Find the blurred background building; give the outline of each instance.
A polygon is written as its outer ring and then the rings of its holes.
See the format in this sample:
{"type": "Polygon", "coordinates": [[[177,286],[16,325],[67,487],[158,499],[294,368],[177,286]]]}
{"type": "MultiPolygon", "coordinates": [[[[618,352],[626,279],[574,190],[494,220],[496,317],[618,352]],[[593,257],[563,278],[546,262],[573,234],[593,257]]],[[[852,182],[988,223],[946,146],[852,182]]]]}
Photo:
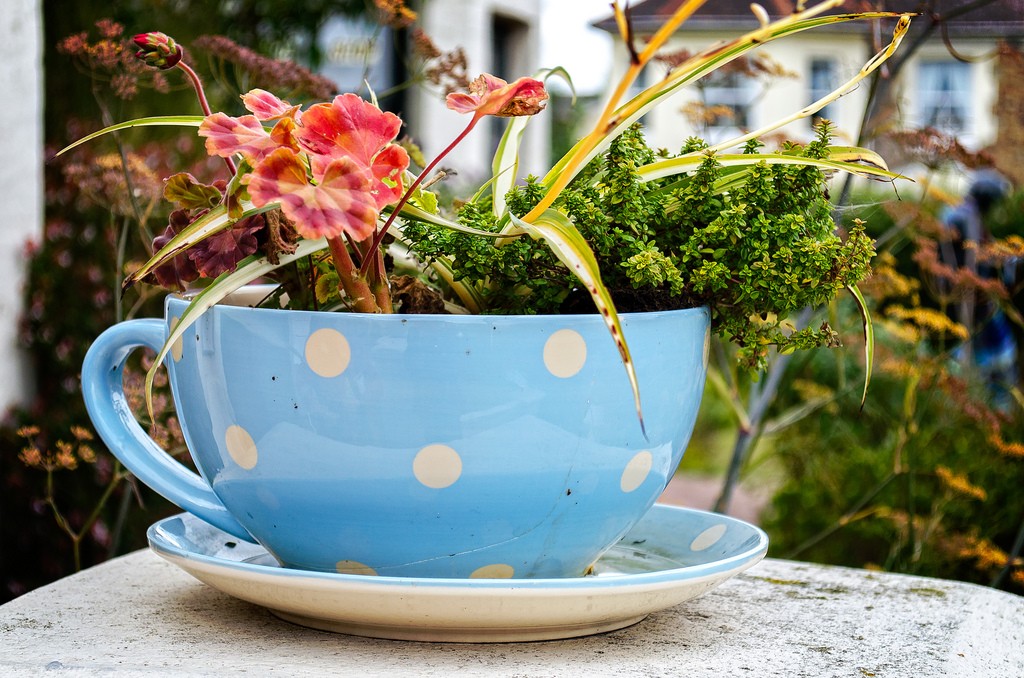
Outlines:
{"type": "MultiPolygon", "coordinates": [[[[102,3],[55,0],[7,0],[0,26],[0,81],[8,95],[0,109],[5,157],[17,159],[2,166],[3,184],[11,197],[0,253],[5,285],[0,285],[0,408],[26,401],[33,390],[15,331],[21,308],[23,244],[40,237],[43,217],[44,66],[79,79],[51,94],[44,108],[48,130],[89,102],[88,84],[53,47],[59,37],[90,28],[97,17],[106,16],[128,23],[127,34],[157,27],[138,23],[146,16],[169,16],[184,43],[204,32],[223,31],[242,44],[304,62],[348,90],[359,90],[366,83],[406,120],[406,128],[429,157],[444,148],[468,122],[444,107],[445,83],[405,86],[412,40],[409,30],[384,29],[372,19],[372,2],[351,0],[323,3],[192,0],[152,5],[136,0],[102,3]]],[[[866,122],[867,83],[820,112],[835,123],[839,140],[857,141],[864,133],[876,134],[893,128],[929,126],[953,136],[972,151],[987,147],[1016,184],[1024,180],[1024,114],[1016,82],[1023,76],[1017,46],[1024,37],[1024,0],[964,3],[936,0],[931,5],[953,19],[937,24],[930,15],[918,17],[898,56],[886,66],[894,77],[882,82],[889,92],[866,122]]],[[[889,38],[881,26],[853,23],[786,38],[759,51],[764,57],[679,94],[643,119],[651,144],[670,146],[691,132],[715,140],[741,129],[750,129],[813,101],[847,78],[889,38]]],[[[610,59],[581,38],[600,0],[573,3],[574,11],[560,0],[424,0],[408,4],[419,12],[419,24],[443,53],[462,48],[469,78],[486,71],[510,79],[554,65],[551,45],[600,71],[610,59]]],[[[552,84],[551,114],[534,118],[525,142],[521,175],[544,171],[553,152],[564,151],[587,120],[586,104],[600,99],[593,91],[571,108],[566,87],[552,84]]],[[[706,4],[684,25],[668,51],[691,52],[758,25],[747,0],[715,0],[706,4]]],[[[500,121],[489,121],[458,147],[445,163],[469,184],[486,173],[501,131],[500,121]]],[[[640,41],[683,0],[648,0],[634,4],[631,16],[640,41]]],[[[877,6],[892,10],[915,10],[917,0],[889,0],[875,3],[847,2],[848,10],[877,6]]],[[[617,39],[612,50],[612,83],[627,59],[624,45],[617,39]]],[[[812,121],[803,120],[782,130],[790,138],[809,139],[812,121]]],[[[670,67],[671,59],[653,65],[637,85],[650,84],[670,67]]],[[[764,3],[773,17],[792,11],[792,0],[764,3]]],[[[611,16],[594,24],[617,37],[611,16]]],[[[589,80],[579,67],[576,79],[589,80]]]]}
{"type": "MultiPolygon", "coordinates": [[[[810,118],[793,123],[781,131],[789,138],[809,140],[813,123],[822,116],[836,124],[840,138],[855,141],[866,131],[873,134],[899,128],[932,128],[955,137],[971,151],[1000,144],[1012,126],[1020,127],[1020,111],[999,110],[1000,44],[1018,44],[1024,37],[1024,0],[1002,0],[980,4],[939,0],[931,7],[950,18],[938,24],[931,15],[917,16],[896,57],[883,68],[895,76],[883,106],[874,108],[872,120],[863,119],[870,88],[867,82],[810,118]]],[[[789,36],[758,48],[756,58],[744,61],[681,93],[643,119],[653,145],[670,145],[688,132],[716,142],[776,120],[824,96],[857,73],[863,63],[890,41],[893,23],[849,22],[789,36]]],[[[716,0],[705,4],[683,25],[665,52],[688,55],[759,27],[748,0],[716,0]]],[[[684,0],[648,0],[636,4],[631,14],[638,41],[651,34],[684,0]]],[[[888,0],[881,2],[850,2],[833,12],[874,9],[901,12],[920,12],[922,3],[912,0],[888,0]]],[[[796,4],[788,0],[762,3],[773,19],[791,13],[796,4]]],[[[643,84],[653,84],[672,64],[665,61],[644,75],[643,84]]],[[[628,63],[624,42],[616,40],[617,66],[628,63]]],[[[610,16],[596,25],[618,37],[614,22],[610,16]]]]}
{"type": "MultiPolygon", "coordinates": [[[[56,162],[43,161],[68,142],[113,121],[154,114],[200,112],[187,86],[176,73],[168,93],[140,87],[125,98],[112,91],[113,78],[56,46],[70,35],[92,42],[125,38],[137,32],[160,30],[179,38],[211,78],[219,107],[241,113],[236,93],[252,88],[252,71],[194,43],[203,35],[220,35],[269,57],[294,60],[335,82],[339,91],[376,92],[383,106],[402,115],[408,132],[430,157],[446,146],[469,121],[443,107],[445,92],[486,71],[510,80],[543,67],[567,66],[581,96],[573,103],[567,85],[552,80],[550,110],[531,119],[520,175],[542,171],[588,127],[604,91],[620,72],[627,54],[608,18],[608,0],[408,0],[440,58],[459,77],[434,78],[412,57],[417,43],[414,27],[384,28],[371,19],[377,0],[4,0],[0,20],[0,79],[5,221],[0,240],[0,451],[0,602],[67,574],[79,560],[84,566],[144,545],[141,536],[156,514],[174,510],[117,478],[109,453],[65,469],[53,491],[48,472],[22,459],[27,446],[49,454],[89,426],[80,395],[79,370],[86,347],[104,328],[124,317],[159,314],[159,292],[134,290],[120,297],[120,275],[143,258],[154,233],[168,224],[161,179],[194,161],[206,180],[215,175],[197,138],[147,128],[125,136],[125,152],[109,137],[56,162]],[[157,206],[144,219],[127,207],[122,157],[147,183],[134,186],[157,206]],[[70,536],[53,518],[58,505],[82,533],[70,536]]],[[[1024,186],[1024,0],[847,0],[846,9],[928,10],[914,22],[899,54],[886,64],[878,102],[864,122],[868,83],[821,112],[838,125],[838,142],[864,140],[902,169],[899,144],[885,149],[885,133],[923,125],[972,150],[982,150],[1003,175],[1024,186]]],[[[990,488],[989,501],[968,512],[974,532],[1011,542],[1019,525],[1019,465],[1024,434],[1009,432],[1004,443],[961,403],[962,389],[936,390],[929,381],[907,385],[890,377],[889,388],[873,386],[874,396],[859,417],[837,417],[822,404],[820,428],[811,417],[801,438],[794,426],[771,444],[792,443],[791,490],[776,495],[780,524],[796,546],[824,520],[860,496],[858,481],[874,487],[869,462],[892,481],[901,465],[879,455],[879,435],[921,430],[919,457],[935,454],[936,473],[905,475],[920,488],[950,467],[973,462],[972,480],[990,488]],[[834,472],[821,463],[822,476],[803,475],[823,461],[850,463],[834,472]],[[902,421],[909,400],[923,403],[915,421],[902,421]],[[905,391],[916,398],[890,402],[905,391]],[[822,450],[842,449],[843,454],[817,455],[822,450]]],[[[761,53],[770,56],[689,90],[642,119],[654,145],[673,145],[690,133],[714,138],[760,125],[824,95],[888,40],[887,28],[854,23],[769,44],[761,53]]],[[[758,25],[747,0],[710,0],[679,33],[669,51],[696,50],[758,25]]],[[[899,193],[850,206],[850,216],[882,223],[880,240],[924,233],[931,206],[905,199],[913,189],[903,184],[899,193]]],[[[879,542],[879,534],[914,535],[914,507],[907,490],[909,508],[890,511],[892,526],[867,525],[872,551],[836,543],[836,563],[900,567],[900,550],[879,542]]],[[[500,121],[487,121],[443,163],[467,183],[485,174],[501,130],[500,121]]],[[[930,149],[962,184],[930,201],[955,205],[972,181],[963,154],[949,145],[930,149]]],[[[639,39],[682,0],[633,2],[632,15],[639,39]]],[[[722,404],[712,408],[703,447],[714,452],[733,431],[722,404]]],[[[883,251],[876,266],[890,275],[917,275],[909,264],[914,241],[906,240],[897,257],[883,251]]],[[[823,392],[804,377],[779,406],[802,411],[823,392]]],[[[1003,214],[999,237],[1020,234],[1020,197],[1003,214]]],[[[958,553],[992,563],[990,544],[971,538],[958,553]]],[[[796,0],[761,0],[773,18],[792,12],[796,0]]],[[[919,569],[920,548],[910,543],[907,571],[948,575],[950,570],[919,569]]],[[[812,128],[802,120],[784,131],[791,138],[808,139],[812,128]]],[[[646,84],[663,75],[672,59],[652,65],[646,84]]],[[[954,475],[966,502],[980,494],[954,475]]],[[[824,384],[837,371],[829,368],[813,377],[824,384]]],[[[876,289],[891,292],[890,279],[882,276],[876,289]]]]}
{"type": "Polygon", "coordinates": [[[0,165],[0,186],[4,187],[6,209],[4,223],[0,231],[0,413],[11,405],[27,403],[33,388],[27,357],[19,344],[18,325],[21,316],[27,242],[38,240],[42,232],[43,214],[43,157],[42,26],[39,0],[7,0],[0,15],[0,91],[4,92],[4,104],[0,108],[0,129],[5,130],[0,146],[4,160],[0,165]]]}

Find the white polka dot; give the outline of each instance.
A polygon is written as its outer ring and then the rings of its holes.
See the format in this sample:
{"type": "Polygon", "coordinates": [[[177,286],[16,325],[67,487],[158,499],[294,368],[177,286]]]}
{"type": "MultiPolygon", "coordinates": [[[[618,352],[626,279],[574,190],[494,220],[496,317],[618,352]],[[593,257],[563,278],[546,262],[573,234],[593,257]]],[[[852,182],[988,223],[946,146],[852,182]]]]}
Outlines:
{"type": "Polygon", "coordinates": [[[550,373],[557,377],[564,378],[572,377],[580,371],[584,365],[587,355],[587,348],[586,343],[582,336],[574,330],[563,329],[555,332],[546,341],[543,352],[544,363],[550,373]]]}
{"type": "Polygon", "coordinates": [[[326,378],[331,378],[340,375],[348,366],[351,356],[350,348],[347,340],[341,333],[333,329],[323,328],[312,333],[308,339],[305,348],[305,358],[310,368],[317,374],[326,378]]]}
{"type": "Polygon", "coordinates": [[[438,444],[433,444],[424,447],[418,452],[413,462],[413,471],[416,478],[424,485],[431,488],[439,489],[447,487],[455,483],[461,475],[462,469],[462,461],[458,453],[449,446],[438,444]]]}
{"type": "MultiPolygon", "coordinates": [[[[180,361],[183,356],[183,338],[179,336],[172,344],[171,349],[171,355],[174,361],[176,362],[180,361]]],[[[170,322],[170,329],[172,333],[181,319],[178,317],[174,317],[170,322]]]]}
{"type": "Polygon", "coordinates": [[[506,564],[492,564],[481,567],[475,570],[469,577],[473,579],[508,579],[513,577],[514,573],[514,568],[506,564]]]}
{"type": "Polygon", "coordinates": [[[232,459],[241,467],[248,470],[256,466],[258,458],[257,449],[254,441],[250,434],[243,428],[237,425],[228,426],[225,436],[225,442],[227,450],[232,459]]]}
{"type": "Polygon", "coordinates": [[[338,573],[343,574],[370,576],[377,576],[378,573],[372,568],[360,562],[351,560],[341,560],[336,563],[336,569],[338,573]]]}
{"type": "Polygon", "coordinates": [[[650,452],[645,450],[638,453],[630,460],[623,471],[620,481],[620,487],[623,492],[632,492],[641,486],[648,476],[651,470],[653,463],[653,458],[650,452]]]}
{"type": "Polygon", "coordinates": [[[702,551],[716,544],[724,535],[727,529],[725,524],[719,524],[706,529],[702,532],[691,542],[690,547],[691,551],[702,551]]]}

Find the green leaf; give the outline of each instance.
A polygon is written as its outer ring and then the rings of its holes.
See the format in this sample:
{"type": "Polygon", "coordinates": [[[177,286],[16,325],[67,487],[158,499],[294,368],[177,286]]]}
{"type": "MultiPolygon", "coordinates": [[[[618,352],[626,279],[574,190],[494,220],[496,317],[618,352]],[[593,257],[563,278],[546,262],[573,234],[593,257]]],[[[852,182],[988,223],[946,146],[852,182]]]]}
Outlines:
{"type": "Polygon", "coordinates": [[[264,256],[251,256],[241,261],[236,269],[221,275],[194,297],[168,336],[146,376],[145,383],[146,404],[151,420],[154,415],[152,392],[155,375],[172,346],[203,313],[234,291],[282,266],[327,248],[328,246],[326,239],[304,240],[299,243],[294,253],[280,257],[278,264],[273,264],[264,256]]]}
{"type": "MultiPolygon", "coordinates": [[[[197,219],[174,237],[137,270],[125,278],[121,288],[126,289],[148,276],[154,270],[205,239],[230,227],[237,220],[228,215],[226,208],[221,204],[197,219]]],[[[275,209],[278,205],[273,203],[257,208],[250,203],[242,203],[244,209],[241,216],[250,216],[275,209]]]]}
{"type": "Polygon", "coordinates": [[[249,198],[246,186],[242,182],[244,177],[248,176],[253,168],[245,158],[240,158],[235,173],[227,183],[225,190],[224,205],[230,218],[236,220],[243,218],[245,210],[243,202],[249,198]]]}
{"type": "Polygon", "coordinates": [[[216,207],[222,199],[222,193],[214,186],[200,183],[190,174],[186,172],[179,172],[166,179],[163,194],[164,198],[182,208],[190,210],[197,209],[207,209],[216,207]]]}
{"type": "Polygon", "coordinates": [[[437,194],[423,188],[420,184],[410,197],[408,202],[430,214],[437,214],[439,205],[437,194]]]}
{"type": "Polygon", "coordinates": [[[639,388],[634,366],[615,306],[607,289],[603,284],[595,256],[587,242],[567,216],[554,209],[547,209],[535,222],[529,223],[510,214],[513,225],[535,238],[542,239],[561,262],[567,266],[587,289],[604,321],[618,350],[632,388],[637,416],[644,436],[646,432],[643,419],[639,388]]]}
{"type": "Polygon", "coordinates": [[[144,126],[188,126],[199,127],[203,120],[203,116],[180,115],[176,116],[161,116],[141,118],[123,122],[112,125],[90,134],[76,141],[55,154],[58,156],[76,147],[106,134],[125,129],[144,126]]]}
{"type": "MultiPolygon", "coordinates": [[[[492,202],[494,215],[500,218],[507,210],[505,195],[518,180],[519,152],[523,136],[527,125],[533,116],[517,116],[510,119],[495,152],[492,162],[492,176],[494,177],[492,202]]],[[[550,69],[543,69],[536,74],[537,78],[545,81],[554,76],[561,77],[573,88],[572,81],[567,71],[561,67],[550,69]]],[[[573,89],[573,99],[575,102],[575,90],[573,89]]]]}
{"type": "Polygon", "coordinates": [[[865,343],[865,377],[864,386],[861,403],[861,409],[864,406],[873,370],[874,344],[874,336],[873,325],[866,300],[857,286],[851,284],[847,288],[853,296],[859,308],[862,318],[865,343]]]}

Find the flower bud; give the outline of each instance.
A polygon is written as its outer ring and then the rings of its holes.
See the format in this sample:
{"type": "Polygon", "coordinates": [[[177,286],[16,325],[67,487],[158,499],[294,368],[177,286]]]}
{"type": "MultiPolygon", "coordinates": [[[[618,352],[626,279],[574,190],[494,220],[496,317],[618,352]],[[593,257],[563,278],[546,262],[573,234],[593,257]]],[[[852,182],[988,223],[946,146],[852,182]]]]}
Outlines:
{"type": "Polygon", "coordinates": [[[176,66],[183,56],[183,48],[175,42],[173,38],[161,32],[138,33],[132,40],[139,49],[135,56],[150,66],[163,70],[171,69],[176,66]]]}

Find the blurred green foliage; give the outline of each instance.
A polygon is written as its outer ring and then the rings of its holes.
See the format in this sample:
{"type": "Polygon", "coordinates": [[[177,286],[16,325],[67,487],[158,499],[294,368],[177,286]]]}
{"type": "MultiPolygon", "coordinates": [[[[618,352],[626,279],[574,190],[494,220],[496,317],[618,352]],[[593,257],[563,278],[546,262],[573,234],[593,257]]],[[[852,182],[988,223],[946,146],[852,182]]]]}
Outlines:
{"type": "MultiPolygon", "coordinates": [[[[786,409],[817,398],[821,406],[771,441],[775,458],[785,469],[785,479],[775,496],[766,524],[775,556],[965,580],[1024,593],[1024,565],[1019,552],[1024,519],[1024,444],[1024,401],[1017,386],[1011,405],[1001,408],[972,366],[956,360],[954,350],[971,331],[950,320],[941,301],[929,292],[943,273],[934,260],[934,244],[946,236],[937,226],[940,202],[928,197],[902,204],[861,200],[868,206],[847,216],[865,218],[886,246],[876,262],[874,277],[862,286],[873,305],[876,333],[875,377],[864,409],[856,414],[856,393],[848,386],[861,378],[862,364],[848,360],[837,364],[831,356],[815,356],[793,370],[813,390],[783,389],[775,406],[786,409]]],[[[1024,221],[1020,192],[1001,204],[995,227],[1008,253],[1019,253],[1024,221]]],[[[1014,289],[987,290],[1012,310],[1014,289]]],[[[842,328],[845,342],[856,346],[858,327],[842,328]]]]}
{"type": "MultiPolygon", "coordinates": [[[[736,359],[747,368],[761,368],[770,347],[786,352],[830,344],[834,339],[829,327],[793,329],[787,319],[806,306],[818,307],[867,275],[874,248],[856,225],[841,238],[835,231],[823,173],[818,167],[757,162],[760,144],[750,141],[743,150],[752,163],[738,172],[725,169],[713,156],[706,156],[692,174],[644,181],[637,170],[660,157],[645,141],[641,125],[635,124],[611,142],[608,152],[593,160],[555,201],[555,207],[565,211],[591,247],[601,268],[601,278],[622,313],[708,305],[713,332],[740,346],[736,359]],[[719,187],[728,180],[728,192],[719,187]]],[[[465,280],[482,289],[485,307],[501,313],[563,313],[592,312],[592,303],[576,279],[541,242],[525,238],[496,247],[487,238],[410,223],[404,228],[414,251],[426,260],[450,257],[456,281],[465,280]]],[[[547,192],[541,180],[531,176],[524,185],[513,187],[505,197],[511,214],[528,214],[547,192]]],[[[500,227],[488,206],[469,202],[459,210],[460,222],[475,229],[495,232],[500,227]]],[[[819,159],[829,156],[830,126],[821,125],[816,139],[804,146],[786,145],[785,152],[799,158],[819,159]]],[[[702,140],[690,139],[682,153],[696,153],[708,147],[702,140]]]]}
{"type": "MultiPolygon", "coordinates": [[[[120,137],[131,140],[132,153],[107,138],[46,166],[46,224],[42,240],[27,247],[29,266],[22,336],[35,364],[38,391],[29,406],[10,413],[0,429],[0,514],[0,603],[74,571],[77,559],[83,567],[144,545],[145,526],[177,509],[144,487],[121,479],[119,466],[100,444],[77,439],[92,430],[80,396],[79,369],[89,343],[105,328],[123,318],[161,314],[160,300],[150,292],[135,290],[120,298],[121,270],[144,256],[154,234],[166,225],[166,211],[160,204],[161,180],[171,169],[192,166],[200,176],[206,159],[200,143],[160,143],[169,136],[156,129],[120,137]],[[131,185],[126,183],[122,160],[132,169],[131,185]],[[77,544],[68,535],[84,529],[77,544]]],[[[330,16],[364,14],[374,7],[370,0],[128,0],[117,2],[44,0],[45,138],[48,157],[70,141],[112,122],[164,111],[171,96],[174,111],[200,113],[192,92],[175,72],[167,77],[166,93],[150,89],[151,76],[130,72],[130,57],[119,62],[111,49],[135,50],[129,39],[136,33],[157,30],[181,37],[187,50],[191,40],[202,35],[222,35],[264,54],[294,58],[315,67],[322,58],[313,36],[330,16]],[[72,53],[56,48],[70,36],[79,36],[94,51],[72,53]]],[[[203,57],[197,66],[216,75],[207,79],[212,106],[237,105],[238,86],[247,82],[246,70],[195,51],[203,57]]],[[[171,416],[157,433],[175,448],[175,426],[171,416]]]]}

